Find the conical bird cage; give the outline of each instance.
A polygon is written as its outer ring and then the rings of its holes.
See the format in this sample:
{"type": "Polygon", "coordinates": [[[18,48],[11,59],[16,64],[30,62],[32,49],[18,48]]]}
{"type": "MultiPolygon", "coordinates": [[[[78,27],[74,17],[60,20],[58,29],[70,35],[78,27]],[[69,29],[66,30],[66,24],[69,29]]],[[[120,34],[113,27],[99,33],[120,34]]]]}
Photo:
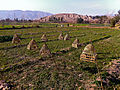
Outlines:
{"type": "Polygon", "coordinates": [[[61,33],[58,38],[59,40],[63,40],[64,38],[63,34],[61,33]]]}
{"type": "Polygon", "coordinates": [[[32,39],[29,43],[27,47],[28,50],[34,50],[38,49],[38,47],[36,41],[32,39]]]}
{"type": "Polygon", "coordinates": [[[16,44],[20,43],[20,39],[18,35],[16,34],[15,33],[12,40],[13,41],[11,42],[16,44]]]}
{"type": "Polygon", "coordinates": [[[47,37],[44,33],[42,37],[41,36],[41,41],[48,41],[47,37]]]}
{"type": "Polygon", "coordinates": [[[70,39],[70,38],[69,34],[66,34],[64,38],[65,41],[70,39]]]}
{"type": "Polygon", "coordinates": [[[44,44],[41,49],[40,51],[40,55],[44,57],[51,56],[51,53],[47,45],[48,44],[44,44]]]}
{"type": "Polygon", "coordinates": [[[77,48],[79,47],[79,39],[76,38],[72,44],[72,47],[77,48]]]}
{"type": "Polygon", "coordinates": [[[96,61],[96,57],[97,55],[95,51],[94,46],[92,44],[88,44],[84,49],[80,57],[80,60],[91,62],[95,62],[96,61]]]}

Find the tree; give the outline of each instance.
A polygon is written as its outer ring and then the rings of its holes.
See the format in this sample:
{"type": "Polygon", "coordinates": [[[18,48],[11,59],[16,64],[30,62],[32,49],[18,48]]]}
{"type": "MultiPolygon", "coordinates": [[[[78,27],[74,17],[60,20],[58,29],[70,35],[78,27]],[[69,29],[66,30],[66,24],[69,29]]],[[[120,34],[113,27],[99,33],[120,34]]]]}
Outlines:
{"type": "Polygon", "coordinates": [[[115,27],[116,21],[113,17],[110,21],[111,27],[115,27]]]}
{"type": "Polygon", "coordinates": [[[115,25],[120,19],[120,15],[118,15],[116,16],[110,20],[111,26],[114,27],[115,27],[115,25]]]}
{"type": "Polygon", "coordinates": [[[77,23],[83,23],[84,20],[82,18],[78,18],[77,21],[77,23]]]}
{"type": "Polygon", "coordinates": [[[119,16],[120,14],[120,9],[118,12],[119,16]]]}
{"type": "Polygon", "coordinates": [[[119,23],[120,17],[120,11],[119,9],[118,14],[116,14],[116,16],[111,19],[110,22],[112,27],[115,27],[115,25],[118,21],[119,23]]]}

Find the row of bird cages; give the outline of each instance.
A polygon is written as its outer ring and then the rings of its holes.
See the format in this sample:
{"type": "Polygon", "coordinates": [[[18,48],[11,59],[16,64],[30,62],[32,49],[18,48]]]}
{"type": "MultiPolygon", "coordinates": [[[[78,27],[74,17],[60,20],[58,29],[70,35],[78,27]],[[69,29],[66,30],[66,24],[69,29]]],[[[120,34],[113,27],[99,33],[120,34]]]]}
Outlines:
{"type": "MultiPolygon", "coordinates": [[[[94,46],[92,44],[88,44],[84,49],[82,55],[81,53],[80,59],[84,61],[95,62],[96,58],[96,54],[97,55],[95,51],[94,46]]],[[[28,43],[27,49],[31,50],[32,49],[37,49],[38,47],[36,41],[32,39],[29,44],[28,43]]],[[[16,33],[13,38],[12,43],[20,43],[20,39],[18,35],[16,33]]],[[[72,47],[77,48],[79,47],[79,40],[77,39],[72,43],[72,47]]],[[[45,41],[46,40],[47,42],[48,38],[47,40],[45,33],[41,38],[41,40],[45,41]]],[[[68,33],[67,36],[69,37],[68,33]]]]}
{"type": "MultiPolygon", "coordinates": [[[[17,44],[21,42],[19,41],[21,41],[19,36],[16,34],[15,33],[12,40],[12,44],[13,43],[17,44]]],[[[60,40],[69,40],[70,38],[69,34],[66,34],[64,38],[62,33],[61,33],[58,38],[60,40]]],[[[41,41],[47,42],[48,40],[46,34],[43,34],[41,38],[41,41]]]]}

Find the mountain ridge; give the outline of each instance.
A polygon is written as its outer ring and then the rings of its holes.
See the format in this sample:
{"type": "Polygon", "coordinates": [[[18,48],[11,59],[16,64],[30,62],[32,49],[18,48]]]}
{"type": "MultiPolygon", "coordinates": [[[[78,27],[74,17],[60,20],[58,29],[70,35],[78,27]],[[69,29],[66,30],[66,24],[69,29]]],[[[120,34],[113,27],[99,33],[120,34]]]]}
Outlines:
{"type": "Polygon", "coordinates": [[[54,14],[42,11],[38,11],[26,10],[25,11],[21,10],[0,10],[0,19],[7,19],[8,18],[13,20],[14,18],[23,19],[27,19],[28,21],[28,19],[32,20],[39,19],[43,17],[50,16],[48,15],[52,15],[54,14]]]}

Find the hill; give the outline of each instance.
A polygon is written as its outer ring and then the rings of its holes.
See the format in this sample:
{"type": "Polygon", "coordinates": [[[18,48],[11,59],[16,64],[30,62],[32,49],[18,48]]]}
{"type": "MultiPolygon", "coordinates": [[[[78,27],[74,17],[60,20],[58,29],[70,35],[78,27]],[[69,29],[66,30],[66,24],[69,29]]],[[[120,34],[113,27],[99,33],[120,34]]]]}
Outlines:
{"type": "Polygon", "coordinates": [[[52,15],[50,16],[44,17],[40,19],[40,22],[58,22],[65,23],[63,22],[68,23],[74,23],[78,22],[78,18],[80,22],[81,21],[84,21],[85,23],[90,22],[96,22],[100,21],[92,16],[82,15],[71,13],[61,13],[59,14],[52,15]]]}
{"type": "Polygon", "coordinates": [[[16,10],[0,10],[0,19],[4,19],[8,18],[12,19],[16,18],[21,19],[31,19],[29,20],[39,19],[39,18],[47,16],[52,15],[51,13],[40,11],[30,11],[26,10],[28,11],[16,10]]]}

